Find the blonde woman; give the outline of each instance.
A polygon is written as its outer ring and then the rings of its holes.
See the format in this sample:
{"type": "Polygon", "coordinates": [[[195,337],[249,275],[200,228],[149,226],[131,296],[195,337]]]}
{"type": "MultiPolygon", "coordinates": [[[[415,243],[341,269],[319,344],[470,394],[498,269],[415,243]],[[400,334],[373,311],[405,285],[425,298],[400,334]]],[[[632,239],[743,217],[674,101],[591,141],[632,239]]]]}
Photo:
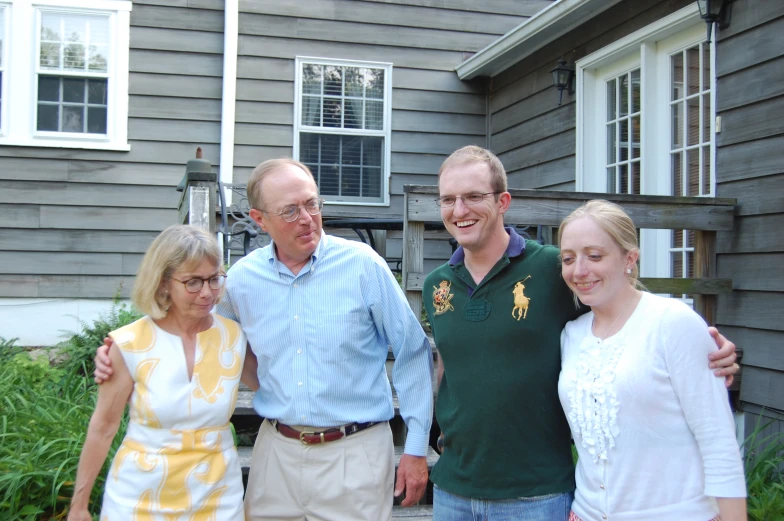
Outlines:
{"type": "Polygon", "coordinates": [[[559,231],[563,278],[576,297],[592,311],[567,324],[561,336],[562,366],[558,389],[579,456],[576,472],[577,486],[570,519],[575,521],[632,520],[659,521],[746,521],[744,476],[725,386],[705,365],[704,358],[716,348],[701,318],[683,302],[642,292],[637,285],[638,246],[634,223],[618,205],[598,200],[588,202],[565,219],[559,231]]]}
{"type": "Polygon", "coordinates": [[[243,373],[246,340],[238,324],[210,312],[221,296],[225,278],[216,239],[206,232],[191,226],[177,225],[166,229],[153,241],[141,263],[133,291],[133,303],[147,316],[110,334],[114,342],[109,353],[114,371],[114,377],[99,387],[97,404],[90,422],[80,461],[68,521],[91,521],[88,504],[94,481],[103,464],[127,403],[130,397],[130,421],[126,435],[113,460],[107,479],[100,519],[185,519],[242,520],[242,478],[229,421],[235,405],[240,379],[254,389],[259,386],[251,362],[243,373]]]}

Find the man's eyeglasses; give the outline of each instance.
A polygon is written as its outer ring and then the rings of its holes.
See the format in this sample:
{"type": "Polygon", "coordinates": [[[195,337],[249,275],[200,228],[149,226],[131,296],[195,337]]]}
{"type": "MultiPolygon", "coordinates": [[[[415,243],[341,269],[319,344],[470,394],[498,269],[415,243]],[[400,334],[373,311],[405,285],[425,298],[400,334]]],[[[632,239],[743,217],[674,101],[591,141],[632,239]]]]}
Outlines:
{"type": "Polygon", "coordinates": [[[186,291],[193,293],[197,293],[201,291],[205,282],[208,283],[210,289],[216,290],[221,288],[225,284],[226,275],[217,275],[207,279],[197,278],[193,278],[183,281],[172,277],[172,279],[183,284],[184,284],[186,291]]]}
{"type": "MultiPolygon", "coordinates": [[[[285,207],[280,211],[273,214],[288,222],[294,222],[299,218],[301,209],[304,208],[308,214],[315,216],[322,212],[324,200],[319,198],[308,201],[305,205],[290,205],[285,207]]],[[[262,209],[266,213],[272,213],[267,211],[262,209]]]]}
{"type": "Polygon", "coordinates": [[[497,195],[501,192],[489,192],[485,193],[472,193],[461,195],[448,195],[437,198],[436,203],[441,207],[451,207],[455,205],[457,199],[461,199],[464,205],[474,205],[483,201],[486,196],[491,195],[497,195]]]}

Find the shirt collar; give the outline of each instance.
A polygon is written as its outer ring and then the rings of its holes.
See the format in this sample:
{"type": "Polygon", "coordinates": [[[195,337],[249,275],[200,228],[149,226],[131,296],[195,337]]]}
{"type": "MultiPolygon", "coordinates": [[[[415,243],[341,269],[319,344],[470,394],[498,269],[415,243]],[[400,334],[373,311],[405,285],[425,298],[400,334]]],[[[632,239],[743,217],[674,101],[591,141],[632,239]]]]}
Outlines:
{"type": "MultiPolygon", "coordinates": [[[[506,251],[507,257],[512,258],[521,255],[525,250],[525,240],[510,226],[505,226],[504,229],[509,234],[510,238],[506,251]]],[[[448,261],[449,266],[454,266],[465,261],[465,253],[463,247],[459,246],[448,261]]]]}
{"type": "MultiPolygon", "coordinates": [[[[322,227],[321,233],[321,237],[315,251],[311,256],[311,264],[314,264],[324,251],[327,247],[328,237],[322,227]]],[[[277,252],[276,250],[274,241],[270,241],[269,249],[268,262],[273,266],[276,262],[280,262],[277,256],[277,252]]]]}

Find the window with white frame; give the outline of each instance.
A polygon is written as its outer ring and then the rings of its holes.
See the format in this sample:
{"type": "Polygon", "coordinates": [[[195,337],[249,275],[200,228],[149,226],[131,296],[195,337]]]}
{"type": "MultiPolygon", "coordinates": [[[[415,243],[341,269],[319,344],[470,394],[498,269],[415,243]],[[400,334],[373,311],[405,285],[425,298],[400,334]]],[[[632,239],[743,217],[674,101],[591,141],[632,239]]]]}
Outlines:
{"type": "Polygon", "coordinates": [[[6,48],[7,50],[6,40],[7,6],[0,4],[0,136],[2,136],[4,127],[3,123],[4,119],[4,104],[6,96],[5,81],[7,78],[5,71],[7,59],[5,58],[6,48]]]}
{"type": "Polygon", "coordinates": [[[295,157],[310,168],[325,200],[351,204],[388,204],[388,187],[390,126],[391,64],[384,63],[325,60],[299,57],[296,61],[296,92],[294,138],[295,157]]]}
{"type": "Polygon", "coordinates": [[[128,88],[128,56],[131,1],[125,0],[45,0],[35,3],[29,0],[11,0],[5,10],[5,17],[10,20],[9,28],[3,38],[3,47],[13,49],[12,60],[3,62],[1,69],[6,88],[2,93],[2,132],[0,144],[22,146],[47,146],[94,149],[127,150],[128,88]]]}
{"type": "MultiPolygon", "coordinates": [[[[691,5],[577,62],[578,86],[577,190],[600,192],[689,196],[713,196],[715,183],[712,157],[715,149],[713,135],[715,83],[711,45],[706,42],[704,28],[695,5],[691,5]]],[[[648,277],[690,277],[693,273],[694,234],[687,230],[641,230],[641,274],[648,277]]]]}

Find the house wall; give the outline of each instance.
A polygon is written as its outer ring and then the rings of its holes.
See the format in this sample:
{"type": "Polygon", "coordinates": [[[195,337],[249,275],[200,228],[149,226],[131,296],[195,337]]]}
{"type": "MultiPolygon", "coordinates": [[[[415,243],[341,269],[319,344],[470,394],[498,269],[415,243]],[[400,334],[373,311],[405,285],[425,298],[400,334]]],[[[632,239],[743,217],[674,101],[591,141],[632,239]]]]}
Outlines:
{"type": "MultiPolygon", "coordinates": [[[[79,320],[91,320],[100,309],[106,309],[115,295],[128,296],[140,259],[153,238],[165,227],[176,222],[179,193],[173,189],[183,176],[185,163],[200,145],[216,170],[219,165],[223,54],[224,1],[218,0],[134,0],[130,36],[129,133],[130,152],[0,146],[0,337],[20,337],[20,344],[51,344],[58,340],[62,329],[79,330],[79,320]]],[[[485,97],[483,82],[460,83],[453,67],[548,4],[549,0],[495,0],[479,3],[469,0],[318,0],[298,1],[241,1],[237,90],[234,182],[244,183],[253,167],[265,159],[291,155],[293,138],[294,59],[297,55],[393,62],[392,206],[327,208],[326,214],[345,211],[355,216],[401,215],[403,183],[431,183],[443,158],[461,145],[485,142],[485,97]]]]}
{"type": "Polygon", "coordinates": [[[784,208],[784,164],[781,153],[784,139],[784,3],[737,0],[733,5],[731,25],[720,33],[717,45],[717,111],[721,119],[721,131],[717,136],[717,196],[737,198],[738,204],[735,231],[718,236],[718,276],[733,278],[734,292],[719,299],[718,319],[722,332],[744,349],[743,374],[740,397],[747,415],[746,431],[751,432],[757,422],[758,412],[773,422],[766,431],[784,433],[784,324],[781,319],[781,311],[784,307],[784,208]]]}
{"type": "MultiPolygon", "coordinates": [[[[784,184],[784,165],[780,153],[784,145],[784,3],[738,0],[733,3],[731,26],[717,34],[717,112],[721,119],[721,131],[717,136],[717,197],[731,197],[739,200],[735,232],[719,235],[718,276],[733,278],[733,294],[719,296],[717,322],[721,331],[744,350],[741,398],[746,416],[746,433],[751,433],[761,412],[771,422],[765,433],[784,432],[784,325],[780,317],[784,304],[784,184]]],[[[687,5],[690,1],[624,1],[493,78],[489,90],[489,147],[500,156],[509,174],[510,187],[575,190],[576,99],[564,93],[564,104],[559,108],[550,72],[562,55],[570,64],[687,5]]]]}

